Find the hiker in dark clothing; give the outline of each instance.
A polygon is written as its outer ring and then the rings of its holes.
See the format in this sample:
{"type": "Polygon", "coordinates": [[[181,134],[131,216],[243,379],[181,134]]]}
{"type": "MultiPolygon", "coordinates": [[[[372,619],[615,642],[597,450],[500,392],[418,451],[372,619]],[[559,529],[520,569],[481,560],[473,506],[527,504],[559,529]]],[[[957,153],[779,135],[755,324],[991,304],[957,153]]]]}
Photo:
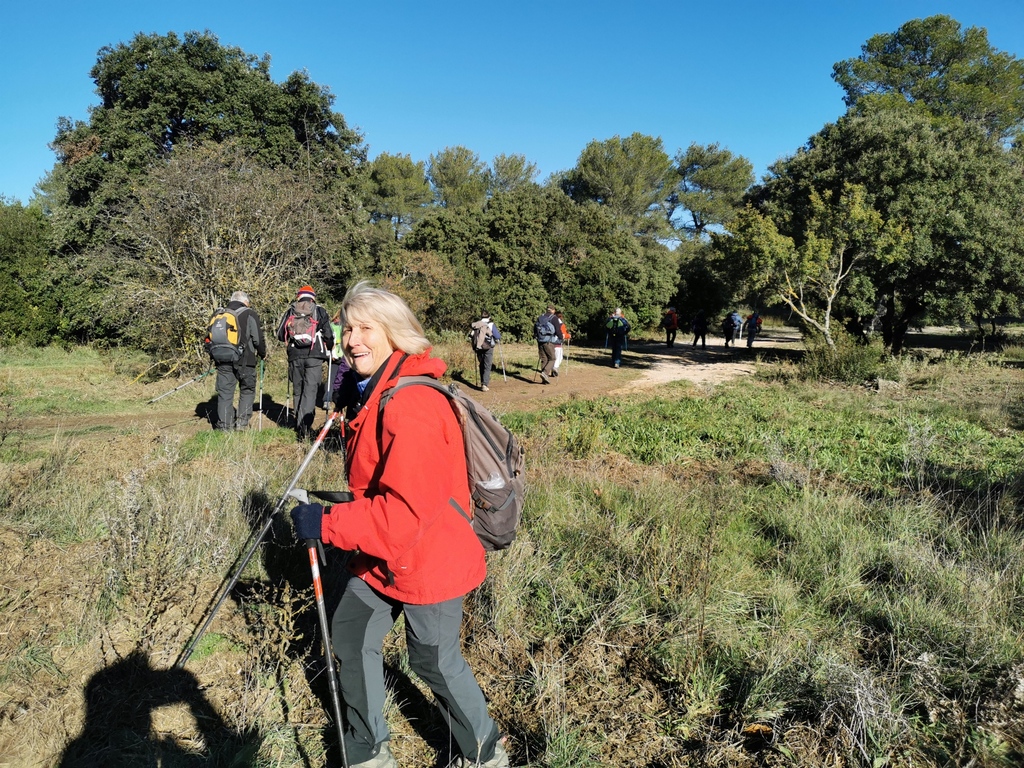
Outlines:
{"type": "Polygon", "coordinates": [[[737,311],[733,311],[723,320],[721,326],[725,340],[724,346],[728,347],[731,343],[739,340],[742,323],[742,319],[737,311]]]}
{"type": "Polygon", "coordinates": [[[535,324],[535,335],[538,345],[540,376],[544,384],[550,384],[556,358],[555,344],[561,340],[560,331],[561,324],[557,317],[555,307],[549,304],[545,312],[539,317],[535,324]]]}
{"type": "Polygon", "coordinates": [[[703,309],[698,311],[692,322],[691,327],[694,337],[692,346],[696,347],[698,340],[700,340],[702,348],[706,348],[706,336],[708,328],[708,323],[703,309]]]}
{"type": "Polygon", "coordinates": [[[239,343],[245,347],[239,360],[232,362],[216,362],[217,421],[214,429],[226,431],[246,429],[252,416],[257,380],[256,361],[265,359],[267,352],[264,334],[257,314],[251,309],[248,295],[240,290],[232,294],[226,309],[236,315],[238,321],[239,343]],[[237,412],[234,406],[234,394],[237,385],[239,392],[237,412]]]}
{"type": "Polygon", "coordinates": [[[494,322],[490,319],[489,311],[483,310],[480,319],[471,324],[471,331],[470,336],[477,359],[481,391],[488,391],[493,360],[493,353],[495,345],[500,342],[501,336],[500,331],[494,322]]]}
{"type": "Polygon", "coordinates": [[[615,368],[620,368],[623,346],[631,327],[627,319],[623,316],[621,308],[616,308],[612,314],[605,323],[612,354],[612,363],[615,368]]]}
{"type": "Polygon", "coordinates": [[[322,381],[324,364],[328,359],[335,343],[328,312],[316,303],[316,296],[312,286],[304,285],[297,293],[295,300],[280,320],[276,333],[277,339],[286,343],[289,363],[289,377],[294,395],[296,433],[300,439],[306,439],[310,436],[316,405],[318,390],[322,381]]]}

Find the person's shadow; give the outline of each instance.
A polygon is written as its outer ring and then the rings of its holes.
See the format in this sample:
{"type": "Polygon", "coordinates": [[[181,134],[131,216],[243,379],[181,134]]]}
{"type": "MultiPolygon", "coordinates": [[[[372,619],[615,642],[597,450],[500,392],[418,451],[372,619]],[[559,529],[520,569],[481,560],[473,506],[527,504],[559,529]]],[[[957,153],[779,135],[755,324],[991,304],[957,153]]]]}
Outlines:
{"type": "Polygon", "coordinates": [[[238,732],[228,726],[203,694],[198,681],[189,671],[177,668],[162,670],[153,668],[144,652],[136,652],[95,673],[85,687],[86,720],[80,735],[67,745],[58,768],[133,768],[148,767],[185,768],[219,766],[226,768],[252,768],[263,737],[254,732],[238,732]],[[199,738],[186,741],[153,731],[154,711],[161,707],[184,703],[195,720],[199,738]]]}

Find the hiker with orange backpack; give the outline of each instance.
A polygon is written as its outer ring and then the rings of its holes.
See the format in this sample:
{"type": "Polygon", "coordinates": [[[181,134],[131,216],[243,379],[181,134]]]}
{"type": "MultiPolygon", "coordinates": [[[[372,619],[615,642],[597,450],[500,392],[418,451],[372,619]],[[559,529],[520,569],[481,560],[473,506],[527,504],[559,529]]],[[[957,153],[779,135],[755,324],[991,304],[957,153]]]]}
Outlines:
{"type": "Polygon", "coordinates": [[[276,338],[286,344],[289,364],[289,379],[295,399],[295,428],[300,441],[310,437],[315,411],[318,392],[322,382],[324,363],[328,360],[335,341],[329,315],[323,307],[317,304],[315,291],[310,285],[304,285],[298,290],[295,300],[282,317],[277,327],[276,338]]]}

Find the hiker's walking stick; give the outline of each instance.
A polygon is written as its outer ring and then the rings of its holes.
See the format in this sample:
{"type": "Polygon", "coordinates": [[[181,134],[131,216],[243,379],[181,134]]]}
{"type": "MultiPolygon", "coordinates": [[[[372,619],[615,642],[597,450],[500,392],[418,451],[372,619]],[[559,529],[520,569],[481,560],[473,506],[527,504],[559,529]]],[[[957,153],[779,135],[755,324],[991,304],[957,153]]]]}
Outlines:
{"type": "Polygon", "coordinates": [[[165,393],[147,402],[148,405],[156,402],[171,394],[200,380],[214,371],[215,369],[213,365],[211,365],[210,369],[203,373],[165,393]]]}
{"type": "Polygon", "coordinates": [[[285,426],[287,427],[290,421],[291,400],[292,396],[291,392],[290,367],[287,372],[286,395],[286,413],[285,426]]]}
{"type": "Polygon", "coordinates": [[[349,768],[346,748],[338,682],[334,661],[319,565],[317,549],[321,542],[317,539],[306,539],[305,544],[309,558],[313,583],[315,600],[319,619],[324,649],[324,658],[327,670],[329,687],[341,751],[343,768],[349,768]]]}
{"type": "Polygon", "coordinates": [[[260,359],[259,366],[260,371],[259,374],[260,378],[259,385],[259,413],[258,430],[262,431],[263,409],[263,391],[264,369],[264,360],[260,359]]]}
{"type": "Polygon", "coordinates": [[[317,437],[285,492],[258,532],[254,534],[252,542],[240,557],[233,572],[225,582],[205,621],[179,656],[175,663],[175,668],[183,668],[200,640],[211,624],[217,612],[238,581],[259,545],[268,533],[276,516],[281,510],[317,451],[323,442],[337,414],[332,412],[328,417],[317,437]]]}
{"type": "Polygon", "coordinates": [[[503,381],[507,382],[507,377],[505,367],[505,363],[502,346],[500,339],[498,343],[500,357],[501,357],[503,381]]]}

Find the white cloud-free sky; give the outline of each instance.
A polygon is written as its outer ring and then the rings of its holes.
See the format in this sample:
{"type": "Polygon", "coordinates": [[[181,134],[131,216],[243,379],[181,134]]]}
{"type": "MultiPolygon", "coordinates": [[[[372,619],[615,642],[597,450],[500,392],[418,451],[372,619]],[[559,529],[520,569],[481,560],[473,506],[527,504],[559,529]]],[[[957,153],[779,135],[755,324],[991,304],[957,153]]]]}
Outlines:
{"type": "Polygon", "coordinates": [[[841,89],[830,79],[833,63],[859,54],[861,45],[873,34],[892,32],[907,20],[944,13],[966,26],[985,27],[993,47],[1024,59],[1024,3],[1016,0],[829,0],[625,2],[608,0],[476,0],[304,3],[289,4],[264,0],[182,0],[170,3],[105,0],[89,3],[56,0],[43,6],[24,3],[5,9],[0,27],[0,153],[0,196],[25,202],[56,159],[49,147],[59,116],[85,120],[97,99],[89,73],[102,46],[129,42],[135,34],[210,30],[223,44],[271,58],[273,79],[279,82],[298,69],[336,95],[335,109],[364,134],[371,158],[384,151],[423,160],[447,146],[464,145],[488,162],[497,154],[521,153],[538,166],[541,177],[573,167],[586,143],[639,132],[661,138],[669,155],[694,143],[716,143],[751,160],[758,175],[844,112],[841,89]]]}

